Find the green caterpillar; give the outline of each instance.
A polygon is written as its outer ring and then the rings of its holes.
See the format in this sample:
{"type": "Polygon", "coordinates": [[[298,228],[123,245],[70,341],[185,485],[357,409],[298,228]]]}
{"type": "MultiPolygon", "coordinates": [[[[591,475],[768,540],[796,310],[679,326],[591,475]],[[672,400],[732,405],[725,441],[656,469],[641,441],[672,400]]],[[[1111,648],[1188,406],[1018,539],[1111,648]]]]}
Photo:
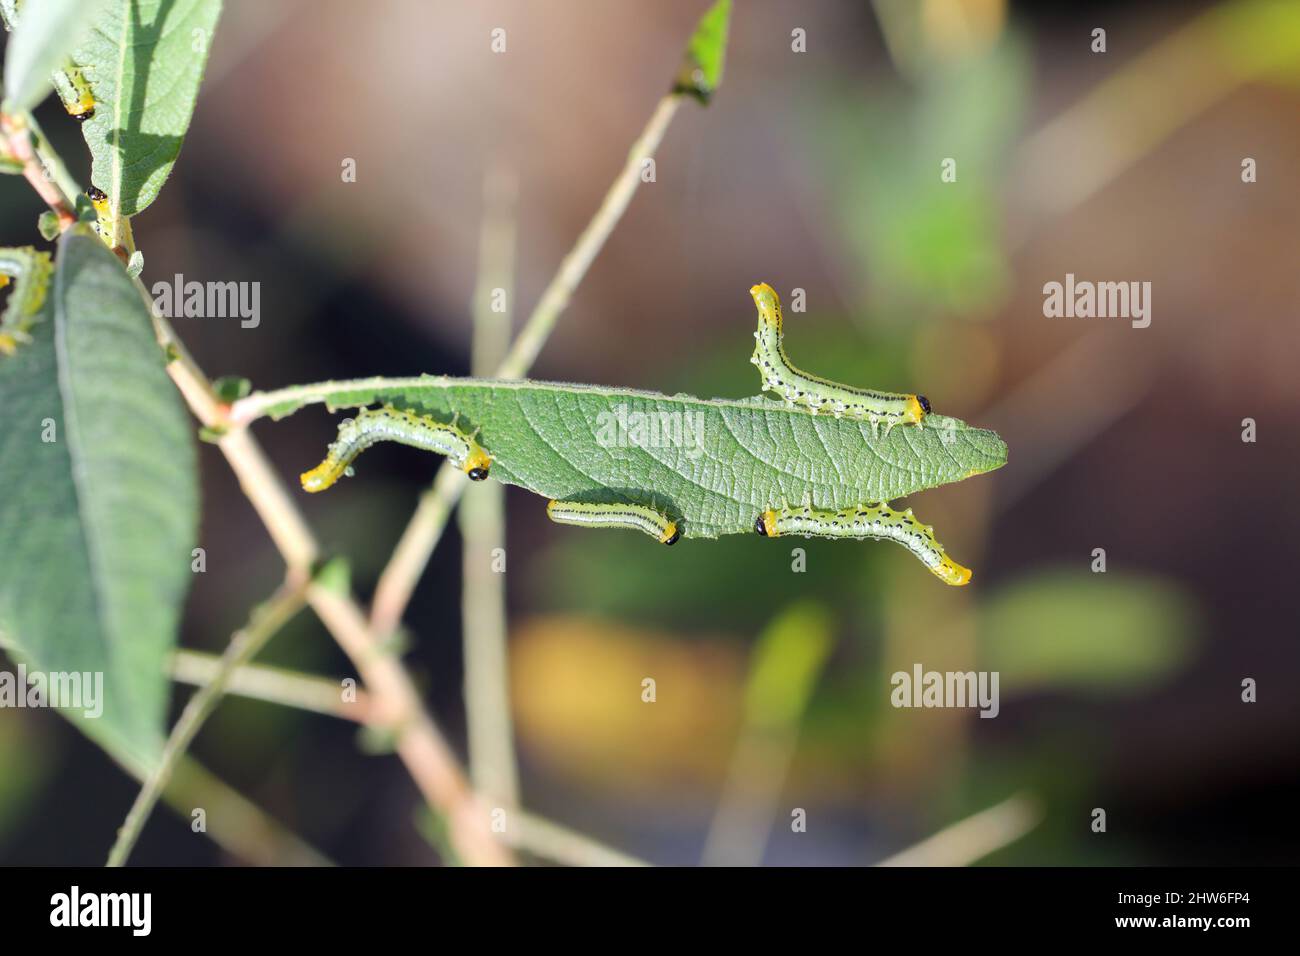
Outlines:
{"type": "Polygon", "coordinates": [[[39,319],[47,294],[53,267],[50,255],[30,247],[0,247],[0,288],[14,284],[0,319],[0,354],[12,356],[20,344],[30,341],[29,330],[39,319]]]}
{"type": "Polygon", "coordinates": [[[755,333],[756,345],[750,362],[759,368],[764,388],[780,395],[790,404],[809,408],[814,412],[869,421],[873,427],[884,422],[887,436],[894,426],[901,424],[920,424],[932,409],[926,396],[854,388],[803,372],[790,363],[783,346],[783,318],[779,297],[770,285],[761,282],[751,288],[750,293],[758,309],[758,328],[755,333]]]}
{"type": "Polygon", "coordinates": [[[647,506],[632,504],[606,504],[550,500],[546,508],[549,519],[560,524],[601,528],[613,528],[637,530],[647,534],[668,546],[675,544],[681,536],[678,524],[656,509],[647,506]]]}
{"type": "Polygon", "coordinates": [[[488,477],[491,459],[476,442],[453,424],[447,424],[390,406],[377,409],[363,409],[355,419],[346,420],[340,425],[336,441],[330,445],[325,460],[299,477],[304,491],[313,493],[325,490],[350,473],[351,462],[363,451],[380,441],[393,441],[446,456],[465,472],[471,480],[480,481],[488,477]]]}
{"type": "Polygon", "coordinates": [[[82,68],[69,61],[67,66],[53,74],[54,86],[68,114],[79,123],[84,123],[94,116],[96,103],[93,91],[85,76],[82,68]]]}
{"type": "Polygon", "coordinates": [[[884,503],[863,505],[838,511],[819,510],[807,505],[797,508],[785,507],[764,511],[755,521],[755,530],[759,535],[773,538],[785,535],[799,535],[814,537],[889,540],[902,545],[921,561],[938,577],[949,585],[962,586],[970,581],[973,572],[951,560],[936,539],[931,526],[923,525],[909,508],[902,512],[892,510],[884,503]]]}

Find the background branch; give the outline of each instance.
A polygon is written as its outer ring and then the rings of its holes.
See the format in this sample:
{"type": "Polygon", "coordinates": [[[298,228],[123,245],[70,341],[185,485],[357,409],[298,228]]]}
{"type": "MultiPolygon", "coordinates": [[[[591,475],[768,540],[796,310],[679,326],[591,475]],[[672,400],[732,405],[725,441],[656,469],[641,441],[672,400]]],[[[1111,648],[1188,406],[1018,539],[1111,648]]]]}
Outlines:
{"type": "MultiPolygon", "coordinates": [[[[283,668],[246,663],[232,672],[225,688],[225,693],[276,704],[365,724],[372,722],[372,705],[369,695],[362,689],[357,688],[355,699],[350,702],[343,699],[341,679],[299,673],[283,668]]],[[[174,655],[171,668],[171,678],[181,683],[203,686],[213,680],[221,666],[221,656],[181,649],[174,655]]]]}
{"type": "MultiPolygon", "coordinates": [[[[496,378],[521,378],[528,372],[580,282],[627,208],[640,183],[642,162],[654,155],[684,96],[672,93],[662,98],[638,139],[633,143],[625,162],[595,214],[568,253],[504,359],[496,368],[496,378]]],[[[372,606],[371,625],[378,634],[389,634],[398,626],[414,590],[446,526],[447,520],[465,488],[457,470],[443,463],[431,488],[424,492],[415,511],[378,582],[372,606]]]]}
{"type": "Polygon", "coordinates": [[[234,634],[210,683],[199,689],[187,703],[168,738],[157,766],[149,775],[131,807],[109,854],[107,865],[114,868],[124,865],[141,832],[148,817],[171,777],[177,763],[219,701],[233,672],[258,654],[274,634],[304,606],[305,587],[285,587],[268,602],[255,608],[247,626],[234,634]]]}
{"type": "MultiPolygon", "coordinates": [[[[519,804],[519,787],[509,695],[506,594],[504,487],[499,482],[486,482],[470,491],[461,509],[463,585],[462,609],[464,680],[470,777],[476,792],[500,806],[514,809],[519,804]]],[[[498,166],[485,174],[483,223],[480,236],[478,278],[473,307],[472,374],[489,374],[500,363],[510,342],[510,302],[513,296],[517,176],[498,166]]]]}
{"type": "Polygon", "coordinates": [[[1021,838],[1037,826],[1043,816],[1043,808],[1037,799],[1022,793],[941,830],[929,838],[880,862],[876,866],[967,866],[1021,838]]]}

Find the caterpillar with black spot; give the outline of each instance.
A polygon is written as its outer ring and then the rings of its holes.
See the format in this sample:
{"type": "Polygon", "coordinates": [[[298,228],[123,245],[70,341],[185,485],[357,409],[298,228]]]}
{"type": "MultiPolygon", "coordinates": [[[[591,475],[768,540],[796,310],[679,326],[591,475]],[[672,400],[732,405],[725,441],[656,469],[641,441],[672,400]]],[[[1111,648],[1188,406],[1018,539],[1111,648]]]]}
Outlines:
{"type": "Polygon", "coordinates": [[[773,538],[786,535],[813,537],[890,540],[902,545],[930,569],[932,573],[949,585],[962,586],[970,581],[973,572],[952,560],[935,538],[932,527],[921,523],[909,508],[902,512],[891,509],[884,502],[836,511],[816,509],[809,505],[765,510],[755,521],[755,531],[760,535],[773,538]]]}
{"type": "Polygon", "coordinates": [[[648,506],[633,504],[606,504],[551,500],[547,506],[548,517],[556,523],[575,526],[637,530],[653,537],[661,543],[670,546],[676,543],[680,537],[679,524],[663,513],[648,506]]]}
{"type": "Polygon", "coordinates": [[[389,406],[376,409],[362,409],[355,419],[348,419],[340,424],[336,440],[329,446],[327,456],[320,464],[300,476],[301,487],[311,493],[323,491],[351,472],[350,464],[365,450],[380,441],[391,441],[446,456],[472,480],[481,481],[488,477],[492,459],[474,439],[453,424],[442,423],[431,418],[389,406]]]}
{"type": "Polygon", "coordinates": [[[868,421],[874,428],[882,422],[885,426],[887,435],[894,426],[902,424],[920,424],[932,410],[926,396],[856,388],[831,381],[799,370],[790,363],[783,344],[783,317],[779,297],[770,285],[761,282],[749,290],[758,310],[758,327],[755,333],[756,345],[750,362],[758,367],[764,389],[775,392],[791,404],[810,408],[813,412],[868,421]]]}
{"type": "Polygon", "coordinates": [[[0,248],[0,288],[13,284],[0,319],[0,354],[12,356],[20,344],[30,341],[29,330],[38,321],[45,302],[54,264],[49,254],[30,247],[0,248]]]}
{"type": "Polygon", "coordinates": [[[64,69],[55,72],[53,76],[54,85],[67,113],[79,123],[84,123],[94,117],[96,104],[93,90],[85,77],[83,69],[70,61],[64,69]]]}

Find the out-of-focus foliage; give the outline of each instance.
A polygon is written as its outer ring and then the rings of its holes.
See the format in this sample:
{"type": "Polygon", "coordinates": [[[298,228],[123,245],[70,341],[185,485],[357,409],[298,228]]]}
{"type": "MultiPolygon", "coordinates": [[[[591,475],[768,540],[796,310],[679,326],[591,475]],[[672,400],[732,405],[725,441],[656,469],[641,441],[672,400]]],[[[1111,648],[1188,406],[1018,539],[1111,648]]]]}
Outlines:
{"type": "Polygon", "coordinates": [[[833,643],[833,619],[822,607],[810,602],[804,602],[786,609],[763,632],[753,651],[745,693],[744,706],[747,724],[751,726],[782,726],[798,719],[802,714],[833,643]]]}
{"type": "Polygon", "coordinates": [[[980,608],[981,666],[1001,672],[1004,687],[1018,694],[1057,689],[1075,689],[1098,692],[1114,689],[1138,690],[1166,677],[1185,662],[1193,647],[1197,609],[1185,592],[1164,580],[1115,572],[1101,574],[1059,569],[1021,577],[992,595],[980,608]]]}
{"type": "Polygon", "coordinates": [[[859,269],[853,276],[870,307],[864,314],[899,321],[937,313],[988,314],[1002,302],[1010,282],[1009,267],[1001,247],[1002,171],[1020,126],[1029,69],[1027,50],[1015,36],[1009,33],[993,46],[964,57],[928,63],[909,87],[875,90],[869,95],[847,90],[823,91],[822,110],[809,128],[808,139],[829,175],[835,220],[859,269]],[[944,182],[944,162],[951,160],[955,181],[944,182]]]}

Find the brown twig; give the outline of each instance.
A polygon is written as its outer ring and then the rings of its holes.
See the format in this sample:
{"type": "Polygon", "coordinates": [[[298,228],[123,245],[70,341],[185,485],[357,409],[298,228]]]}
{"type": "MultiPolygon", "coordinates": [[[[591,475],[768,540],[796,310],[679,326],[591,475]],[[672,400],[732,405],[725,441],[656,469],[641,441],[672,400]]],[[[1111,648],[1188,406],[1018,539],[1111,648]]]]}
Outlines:
{"type": "Polygon", "coordinates": [[[37,157],[32,145],[30,125],[22,115],[0,114],[0,130],[3,134],[8,151],[15,159],[23,164],[23,175],[41,198],[57,216],[60,231],[64,230],[77,221],[70,199],[47,172],[45,167],[37,157]]]}
{"type": "MultiPolygon", "coordinates": [[[[402,664],[394,658],[370,652],[379,644],[370,635],[361,609],[350,595],[322,597],[313,586],[311,604],[351,660],[393,727],[400,728],[398,752],[423,794],[440,811],[451,823],[453,839],[461,856],[468,863],[494,865],[513,862],[509,851],[488,833],[487,817],[479,811],[459,764],[424,709],[402,664]]],[[[177,337],[169,323],[152,308],[147,290],[137,277],[136,285],[153,318],[157,339],[169,359],[168,372],[195,416],[205,427],[225,433],[218,444],[287,564],[289,585],[305,584],[320,551],[316,539],[251,434],[243,429],[228,429],[228,407],[221,402],[210,382],[177,337]]],[[[0,133],[11,153],[23,163],[26,178],[56,214],[63,229],[76,221],[67,197],[56,183],[44,176],[42,165],[32,150],[28,127],[20,118],[0,115],[0,133]]],[[[150,806],[157,797],[142,793],[150,806]]]]}

